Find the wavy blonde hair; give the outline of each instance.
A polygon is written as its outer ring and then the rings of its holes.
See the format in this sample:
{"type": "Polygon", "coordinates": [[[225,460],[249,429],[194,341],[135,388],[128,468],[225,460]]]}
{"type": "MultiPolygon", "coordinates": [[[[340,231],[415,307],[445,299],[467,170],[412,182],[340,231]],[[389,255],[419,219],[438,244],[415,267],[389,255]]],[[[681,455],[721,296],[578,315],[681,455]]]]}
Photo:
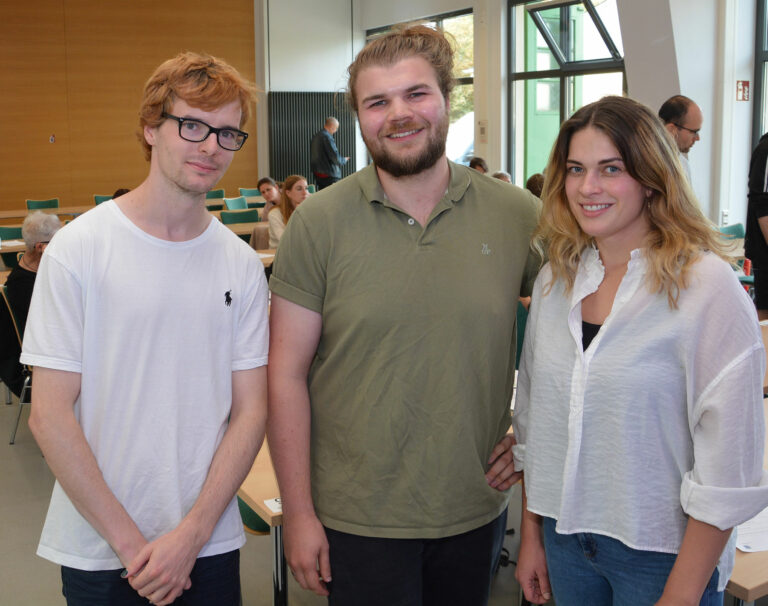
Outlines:
{"type": "Polygon", "coordinates": [[[594,239],[582,230],[570,209],[565,190],[566,164],[571,139],[576,132],[588,127],[595,128],[607,136],[619,152],[629,175],[651,193],[643,209],[651,228],[646,241],[646,253],[649,264],[647,286],[651,292],[666,293],[670,308],[676,308],[680,292],[687,287],[689,270],[703,251],[709,250],[730,262],[722,239],[711,222],[702,213],[681,164],[676,146],[660,120],[648,107],[632,99],[616,96],[609,96],[580,109],[562,125],[545,172],[546,177],[542,193],[543,211],[534,239],[534,246],[540,251],[546,251],[552,271],[552,280],[544,291],[548,293],[554,282],[563,279],[567,293],[572,289],[581,254],[585,247],[594,244],[594,239]]]}

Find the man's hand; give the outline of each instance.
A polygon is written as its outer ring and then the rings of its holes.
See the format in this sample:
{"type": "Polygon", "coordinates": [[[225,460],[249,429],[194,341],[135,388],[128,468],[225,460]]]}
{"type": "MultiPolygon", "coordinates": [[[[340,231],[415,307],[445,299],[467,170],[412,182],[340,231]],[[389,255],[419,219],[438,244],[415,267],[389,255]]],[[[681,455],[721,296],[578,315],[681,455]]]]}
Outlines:
{"type": "Polygon", "coordinates": [[[329,557],[329,545],[322,524],[314,514],[304,514],[293,515],[289,519],[283,518],[283,532],[286,560],[293,575],[302,588],[312,591],[321,596],[330,595],[325,584],[331,581],[331,573],[329,557]]]}
{"type": "Polygon", "coordinates": [[[551,589],[549,581],[544,548],[540,540],[533,539],[521,542],[515,576],[523,591],[527,600],[535,604],[545,604],[551,597],[551,589]]]}
{"type": "Polygon", "coordinates": [[[522,472],[515,472],[512,452],[512,448],[516,443],[515,439],[512,434],[506,434],[498,443],[494,448],[488,461],[491,466],[485,476],[489,486],[501,491],[508,489],[522,478],[522,472]]]}
{"type": "Polygon", "coordinates": [[[145,545],[143,549],[137,554],[126,568],[125,574],[131,586],[142,596],[147,598],[153,604],[160,606],[170,604],[186,590],[191,587],[190,573],[202,547],[191,532],[185,532],[180,526],[172,531],[145,545]]]}

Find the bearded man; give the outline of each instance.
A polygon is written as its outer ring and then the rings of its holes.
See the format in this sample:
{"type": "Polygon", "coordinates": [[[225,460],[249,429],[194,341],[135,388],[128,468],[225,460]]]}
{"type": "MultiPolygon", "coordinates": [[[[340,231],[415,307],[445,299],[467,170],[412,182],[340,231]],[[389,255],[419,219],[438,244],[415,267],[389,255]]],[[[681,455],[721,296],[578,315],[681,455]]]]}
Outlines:
{"type": "Polygon", "coordinates": [[[445,152],[452,78],[452,49],[441,32],[419,25],[378,38],[361,51],[349,69],[348,96],[374,163],[308,200],[296,210],[284,234],[273,266],[269,376],[269,441],[283,502],[285,551],[289,567],[302,587],[329,596],[329,605],[486,605],[492,573],[505,529],[508,489],[517,479],[511,461],[510,410],[516,350],[516,309],[519,296],[529,294],[540,262],[529,246],[540,203],[531,194],[448,161],[445,152]]]}

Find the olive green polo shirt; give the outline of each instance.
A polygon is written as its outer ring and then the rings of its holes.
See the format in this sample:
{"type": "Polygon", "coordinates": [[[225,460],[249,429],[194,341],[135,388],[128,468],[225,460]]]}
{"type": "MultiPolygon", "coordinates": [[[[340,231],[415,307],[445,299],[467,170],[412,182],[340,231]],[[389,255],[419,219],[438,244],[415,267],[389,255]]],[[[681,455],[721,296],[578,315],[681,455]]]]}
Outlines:
{"type": "Polygon", "coordinates": [[[322,333],[308,379],[311,405],[311,468],[313,501],[321,522],[331,528],[356,535],[397,538],[438,538],[467,532],[495,519],[506,507],[507,495],[488,486],[484,477],[490,452],[509,427],[516,347],[516,308],[519,296],[529,296],[540,262],[528,245],[538,218],[540,201],[528,192],[450,162],[450,185],[424,227],[386,199],[373,165],[308,198],[291,216],[272,267],[271,292],[322,315],[322,333]]]}

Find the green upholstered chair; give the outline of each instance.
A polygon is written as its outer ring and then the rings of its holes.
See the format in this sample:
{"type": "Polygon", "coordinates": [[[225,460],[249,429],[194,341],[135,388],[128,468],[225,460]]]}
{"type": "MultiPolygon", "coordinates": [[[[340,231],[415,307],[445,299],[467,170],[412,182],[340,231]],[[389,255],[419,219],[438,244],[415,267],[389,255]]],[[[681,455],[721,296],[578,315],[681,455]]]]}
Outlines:
{"type": "Polygon", "coordinates": [[[257,208],[261,208],[265,207],[265,201],[256,201],[252,202],[248,202],[246,206],[250,209],[257,208]]]}
{"type": "MultiPolygon", "coordinates": [[[[0,240],[16,240],[22,238],[22,228],[20,227],[0,226],[0,240]]],[[[5,253],[0,253],[0,256],[5,266],[10,269],[18,265],[18,257],[16,252],[7,252],[5,253]]]]}
{"type": "Polygon", "coordinates": [[[307,190],[311,193],[315,193],[316,192],[316,188],[315,184],[308,184],[307,186],[307,190]]]}
{"type": "Polygon", "coordinates": [[[28,210],[34,210],[55,208],[59,207],[59,198],[51,198],[53,199],[42,200],[38,200],[26,199],[26,205],[28,210]]]}
{"type": "Polygon", "coordinates": [[[221,220],[224,224],[247,223],[256,222],[260,221],[260,217],[258,209],[246,209],[248,210],[234,211],[222,211],[220,215],[221,220]]]}
{"type": "Polygon", "coordinates": [[[248,505],[238,496],[237,500],[240,513],[244,528],[248,533],[259,535],[267,535],[270,531],[269,525],[260,518],[252,508],[248,505]]]}
{"type": "Polygon", "coordinates": [[[224,203],[228,211],[229,210],[242,210],[248,208],[246,200],[244,196],[240,196],[233,198],[224,198],[224,203]]]}
{"type": "Polygon", "coordinates": [[[206,207],[208,211],[220,211],[224,209],[224,205],[222,204],[206,204],[206,207]]]}
{"type": "MultiPolygon", "coordinates": [[[[24,381],[19,399],[19,410],[15,424],[11,434],[9,443],[13,446],[15,439],[24,405],[31,404],[31,370],[26,366],[24,372],[25,376],[24,381]]],[[[20,330],[18,320],[9,302],[7,295],[7,286],[1,285],[0,292],[2,303],[6,308],[13,325],[14,331],[18,340],[19,347],[21,347],[23,336],[20,330]]]]}
{"type": "Polygon", "coordinates": [[[206,193],[206,199],[221,199],[225,197],[225,190],[223,189],[218,189],[214,190],[211,190],[206,193]]]}
{"type": "Polygon", "coordinates": [[[258,188],[239,188],[239,192],[241,196],[249,197],[260,196],[262,195],[258,188]]]}
{"type": "Polygon", "coordinates": [[[745,226],[741,223],[737,223],[729,225],[721,226],[718,228],[719,232],[725,236],[729,239],[741,239],[745,238],[745,226]]]}
{"type": "Polygon", "coordinates": [[[94,197],[94,201],[96,205],[98,205],[108,200],[112,199],[112,195],[101,195],[95,194],[94,197]]]}

